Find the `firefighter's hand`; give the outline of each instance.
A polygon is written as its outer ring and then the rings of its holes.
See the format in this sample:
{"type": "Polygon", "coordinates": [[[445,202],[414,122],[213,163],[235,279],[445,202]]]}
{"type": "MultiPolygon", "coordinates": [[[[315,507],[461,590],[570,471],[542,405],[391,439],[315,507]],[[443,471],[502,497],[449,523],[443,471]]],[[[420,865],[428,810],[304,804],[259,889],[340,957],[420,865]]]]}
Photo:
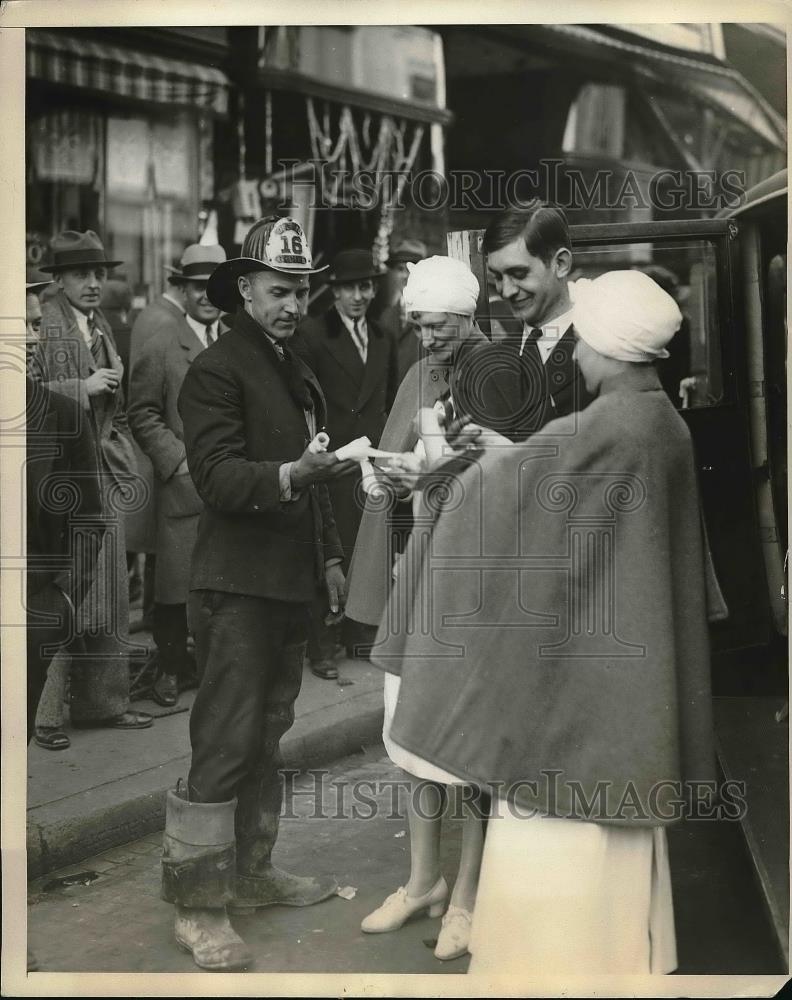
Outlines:
{"type": "Polygon", "coordinates": [[[352,470],[358,464],[351,461],[339,461],[335,452],[325,452],[313,453],[306,449],[298,460],[293,463],[291,470],[291,482],[294,489],[299,490],[309,485],[342,475],[352,470]]]}

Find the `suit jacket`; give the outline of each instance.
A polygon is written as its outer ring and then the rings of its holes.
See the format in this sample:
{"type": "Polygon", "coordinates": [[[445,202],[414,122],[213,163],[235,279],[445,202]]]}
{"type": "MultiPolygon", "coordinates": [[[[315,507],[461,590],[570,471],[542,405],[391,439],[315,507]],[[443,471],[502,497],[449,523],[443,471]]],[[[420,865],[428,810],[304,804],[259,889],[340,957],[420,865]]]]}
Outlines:
{"type": "Polygon", "coordinates": [[[76,608],[80,606],[93,577],[104,530],[95,445],[91,424],[85,412],[72,401],[27,378],[26,474],[27,534],[26,550],[28,599],[54,585],[67,594],[76,608]]]}
{"type": "MultiPolygon", "coordinates": [[[[160,295],[140,312],[135,319],[130,333],[129,356],[130,369],[134,367],[136,361],[147,342],[159,334],[172,335],[185,324],[184,312],[164,295],[160,295]]],[[[157,545],[156,541],[159,521],[156,509],[157,499],[157,484],[151,460],[135,438],[134,443],[136,457],[140,474],[145,480],[149,488],[151,500],[147,506],[128,519],[128,545],[131,551],[156,553],[157,545]]],[[[135,401],[130,392],[130,408],[135,401]]]]}
{"type": "MultiPolygon", "coordinates": [[[[327,560],[342,556],[327,488],[315,483],[287,502],[280,499],[280,465],[299,458],[310,440],[304,411],[289,390],[286,362],[281,362],[262,328],[244,310],[238,310],[230,330],[194,359],[185,377],[178,400],[190,473],[205,507],[200,519],[190,581],[191,589],[209,589],[304,603],[313,600],[327,560]]],[[[292,362],[296,377],[311,390],[317,427],[327,421],[325,400],[313,373],[295,356],[292,362]]]]}
{"type": "MultiPolygon", "coordinates": [[[[125,399],[122,386],[114,393],[90,398],[84,382],[98,367],[78,327],[74,311],[62,290],[42,303],[42,320],[39,353],[44,382],[50,389],[69,396],[91,415],[98,448],[100,471],[107,474],[117,482],[129,484],[130,476],[136,473],[136,464],[125,409],[125,399]]],[[[122,376],[123,366],[115,344],[110,326],[100,309],[94,311],[96,323],[104,338],[110,365],[122,376]]]]}
{"type": "Polygon", "coordinates": [[[510,401],[508,407],[500,406],[500,411],[510,413],[506,425],[492,427],[515,441],[522,441],[539,430],[550,420],[582,410],[590,403],[592,398],[573,359],[575,340],[574,330],[571,325],[558,342],[547,361],[542,363],[530,349],[526,349],[520,357],[519,350],[522,338],[522,329],[491,345],[488,366],[497,365],[496,391],[510,401]]]}
{"type": "Polygon", "coordinates": [[[160,295],[140,312],[136,318],[132,327],[130,338],[130,365],[133,367],[139,353],[147,341],[162,330],[170,330],[184,318],[184,312],[164,295],[160,295]]]}
{"type": "Polygon", "coordinates": [[[131,375],[130,386],[129,422],[139,448],[153,466],[156,501],[156,549],[155,598],[158,602],[171,604],[184,603],[187,598],[191,557],[197,531],[197,523],[203,504],[188,473],[175,474],[177,469],[186,456],[183,425],[178,408],[178,396],[189,367],[204,347],[182,316],[153,334],[137,352],[131,375]]]}
{"type": "Polygon", "coordinates": [[[392,337],[373,320],[367,317],[368,346],[366,366],[334,306],[322,316],[308,318],[302,322],[292,342],[292,348],[312,370],[319,382],[327,402],[327,430],[331,439],[331,448],[335,448],[364,435],[369,437],[374,446],[378,443],[398,386],[398,366],[395,343],[392,337]]]}

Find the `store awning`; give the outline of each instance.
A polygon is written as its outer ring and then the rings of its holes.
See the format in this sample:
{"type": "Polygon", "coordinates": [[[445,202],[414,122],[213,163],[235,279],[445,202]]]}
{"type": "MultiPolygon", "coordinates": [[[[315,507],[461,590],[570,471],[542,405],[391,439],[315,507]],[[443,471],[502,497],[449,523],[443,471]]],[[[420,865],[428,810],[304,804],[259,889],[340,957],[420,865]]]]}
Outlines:
{"type": "Polygon", "coordinates": [[[224,73],[216,68],[118,47],[60,31],[28,29],[26,33],[26,76],[49,82],[113,94],[122,97],[168,105],[189,106],[224,115],[227,111],[230,81],[224,73]]]}

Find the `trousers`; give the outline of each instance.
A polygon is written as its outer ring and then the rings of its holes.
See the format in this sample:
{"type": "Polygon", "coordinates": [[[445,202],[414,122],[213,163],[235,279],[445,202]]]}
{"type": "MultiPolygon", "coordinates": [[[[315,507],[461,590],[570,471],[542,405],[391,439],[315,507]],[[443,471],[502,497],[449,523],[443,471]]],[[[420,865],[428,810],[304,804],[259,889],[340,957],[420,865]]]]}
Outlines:
{"type": "Polygon", "coordinates": [[[294,704],[300,691],[307,633],[308,610],[307,605],[212,590],[191,591],[188,602],[188,625],[194,635],[199,684],[190,719],[192,758],[187,782],[190,802],[217,803],[237,799],[235,826],[238,871],[251,874],[268,861],[277,834],[283,794],[281,739],[294,722],[294,704]]]}
{"type": "Polygon", "coordinates": [[[28,597],[27,632],[27,741],[31,739],[35,725],[37,709],[51,661],[58,651],[72,636],[73,615],[67,600],[57,586],[51,584],[36,594],[28,597]]]}

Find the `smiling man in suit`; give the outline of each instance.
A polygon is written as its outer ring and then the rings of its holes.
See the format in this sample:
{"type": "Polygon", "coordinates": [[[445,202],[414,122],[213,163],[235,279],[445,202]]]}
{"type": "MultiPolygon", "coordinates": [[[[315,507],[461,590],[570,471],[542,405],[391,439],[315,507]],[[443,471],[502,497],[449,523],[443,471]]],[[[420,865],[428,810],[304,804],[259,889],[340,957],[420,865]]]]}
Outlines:
{"type": "Polygon", "coordinates": [[[202,504],[188,471],[183,426],[176,402],[185,376],[196,356],[218,338],[219,311],[206,296],[207,280],[226,256],[222,247],[193,244],[185,250],[178,268],[172,268],[169,280],[178,290],[186,312],[172,317],[144,341],[134,361],[130,384],[129,422],[138,445],[154,466],[156,496],[156,561],[154,591],[153,634],[159,653],[159,675],[152,689],[152,699],[166,708],[178,702],[179,679],[185,680],[192,669],[187,651],[188,630],[186,608],[191,560],[202,504]]]}
{"type": "Polygon", "coordinates": [[[550,420],[582,409],[592,400],[573,360],[575,338],[572,323],[572,304],[568,283],[572,262],[571,242],[566,218],[561,208],[536,200],[505,210],[494,219],[486,230],[482,248],[487,257],[487,266],[499,296],[508,302],[523,325],[522,331],[513,332],[497,346],[504,356],[504,364],[515,371],[514,390],[519,402],[519,432],[512,439],[523,440],[550,420]]]}
{"type": "MultiPolygon", "coordinates": [[[[293,349],[308,365],[317,377],[327,402],[327,426],[331,447],[335,449],[359,437],[367,436],[375,447],[378,443],[398,386],[398,360],[396,344],[392,335],[367,316],[382,272],[375,267],[372,255],[368,250],[354,249],[340,252],[333,261],[329,278],[335,303],[323,316],[307,318],[301,325],[293,341],[293,349]]],[[[359,490],[360,478],[359,466],[351,474],[328,484],[337,527],[344,551],[344,571],[348,567],[353,552],[364,503],[359,490]]],[[[327,606],[325,601],[314,607],[312,634],[308,650],[312,673],[327,679],[335,679],[339,673],[332,659],[335,635],[324,624],[327,606]]],[[[348,652],[353,653],[356,645],[367,645],[364,637],[347,627],[344,631],[348,652]]]]}

